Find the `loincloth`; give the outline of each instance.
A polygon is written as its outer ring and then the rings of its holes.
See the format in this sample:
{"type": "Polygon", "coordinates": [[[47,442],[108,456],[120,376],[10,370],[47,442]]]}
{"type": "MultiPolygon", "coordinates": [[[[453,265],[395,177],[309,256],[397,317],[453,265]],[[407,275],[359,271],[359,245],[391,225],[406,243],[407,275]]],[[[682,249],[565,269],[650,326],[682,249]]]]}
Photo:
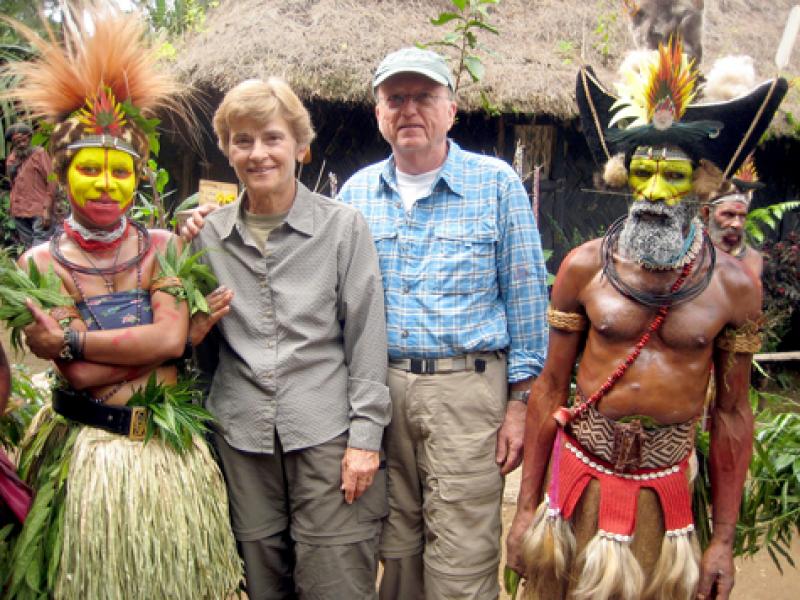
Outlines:
{"type": "Polygon", "coordinates": [[[699,572],[697,545],[694,539],[689,470],[692,445],[674,462],[660,462],[659,457],[671,457],[691,439],[685,423],[648,431],[636,454],[647,467],[631,468],[630,461],[624,461],[627,471],[616,470],[613,447],[604,435],[587,436],[589,428],[579,425],[576,429],[581,438],[590,441],[585,445],[560,428],[551,455],[548,492],[523,542],[523,552],[529,582],[528,597],[540,599],[607,598],[634,600],[653,598],[687,599],[692,597],[699,572]]]}

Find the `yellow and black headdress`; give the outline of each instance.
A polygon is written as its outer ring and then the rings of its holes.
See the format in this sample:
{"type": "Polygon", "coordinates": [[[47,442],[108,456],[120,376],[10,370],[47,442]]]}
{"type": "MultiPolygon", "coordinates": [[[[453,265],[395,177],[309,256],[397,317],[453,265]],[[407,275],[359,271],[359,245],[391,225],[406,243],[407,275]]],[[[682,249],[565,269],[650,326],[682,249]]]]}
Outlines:
{"type": "Polygon", "coordinates": [[[38,52],[33,61],[8,63],[7,70],[20,77],[20,85],[3,95],[19,100],[33,118],[41,118],[50,124],[49,150],[54,160],[54,169],[62,183],[71,159],[79,149],[89,147],[115,148],[134,157],[138,175],[143,175],[150,149],[157,150],[156,119],[152,116],[157,109],[168,108],[185,117],[181,85],[157,67],[157,51],[145,44],[145,22],[138,15],[122,13],[109,4],[96,3],[73,10],[65,16],[61,41],[48,27],[48,38],[44,39],[23,24],[7,19],[38,52]]]}
{"type": "Polygon", "coordinates": [[[746,95],[724,102],[693,104],[697,75],[692,62],[682,54],[680,39],[674,39],[628,71],[616,94],[611,94],[599,83],[590,67],[582,67],[577,78],[576,96],[585,135],[596,160],[602,164],[616,155],[624,154],[626,165],[635,149],[642,147],[678,148],[695,161],[704,159],[719,167],[723,179],[728,179],[752,151],[769,124],[788,88],[787,80],[780,78],[765,82],[746,95]]]}

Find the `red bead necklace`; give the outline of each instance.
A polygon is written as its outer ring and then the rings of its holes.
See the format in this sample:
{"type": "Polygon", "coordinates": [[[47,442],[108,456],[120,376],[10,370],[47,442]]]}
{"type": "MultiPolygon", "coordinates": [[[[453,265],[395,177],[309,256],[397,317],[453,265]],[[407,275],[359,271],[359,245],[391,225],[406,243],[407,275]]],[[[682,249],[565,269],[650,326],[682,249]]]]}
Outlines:
{"type": "MultiPolygon", "coordinates": [[[[553,413],[553,418],[563,427],[577,416],[584,412],[593,404],[599,401],[618,381],[638,358],[643,348],[648,342],[653,334],[659,330],[663,323],[669,309],[669,305],[663,305],[658,308],[656,315],[629,355],[625,359],[613,372],[601,386],[598,390],[582,403],[572,408],[561,407],[553,413]]],[[[671,288],[671,293],[677,292],[691,273],[695,262],[694,258],[684,265],[680,274],[671,288]]]]}

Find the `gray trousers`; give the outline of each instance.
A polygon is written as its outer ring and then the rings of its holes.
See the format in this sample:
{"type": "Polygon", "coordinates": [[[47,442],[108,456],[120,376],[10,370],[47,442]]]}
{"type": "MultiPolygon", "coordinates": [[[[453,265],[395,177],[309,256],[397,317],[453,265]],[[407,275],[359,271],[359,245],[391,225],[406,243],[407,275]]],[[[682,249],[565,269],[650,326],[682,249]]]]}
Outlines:
{"type": "Polygon", "coordinates": [[[23,245],[25,250],[49,240],[53,232],[53,227],[46,229],[42,226],[42,217],[14,217],[15,227],[19,241],[23,245]]]}
{"type": "Polygon", "coordinates": [[[371,487],[352,505],[345,504],[341,489],[341,461],[346,448],[347,433],[314,447],[284,453],[277,438],[275,455],[244,453],[233,448],[218,434],[214,434],[214,441],[218,451],[229,492],[232,526],[244,562],[248,596],[250,600],[292,599],[315,600],[376,599],[377,549],[382,519],[387,514],[386,481],[384,468],[379,470],[371,487]]]}

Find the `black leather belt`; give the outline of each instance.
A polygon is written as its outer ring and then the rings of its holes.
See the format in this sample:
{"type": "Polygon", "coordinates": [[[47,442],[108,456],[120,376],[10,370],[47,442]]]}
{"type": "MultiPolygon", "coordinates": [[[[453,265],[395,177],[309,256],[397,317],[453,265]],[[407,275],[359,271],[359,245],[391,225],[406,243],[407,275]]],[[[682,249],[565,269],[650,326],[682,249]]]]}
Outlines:
{"type": "Polygon", "coordinates": [[[53,392],[52,404],[54,411],[66,418],[76,421],[83,424],[104,429],[113,433],[125,436],[134,441],[140,441],[144,439],[146,431],[147,411],[144,407],[113,406],[97,403],[87,393],[68,389],[58,389],[53,392]]]}
{"type": "Polygon", "coordinates": [[[389,359],[389,366],[398,369],[410,372],[416,374],[426,374],[449,373],[461,371],[474,371],[482,374],[485,371],[487,362],[486,358],[477,358],[472,355],[458,357],[435,359],[389,359]]]}

